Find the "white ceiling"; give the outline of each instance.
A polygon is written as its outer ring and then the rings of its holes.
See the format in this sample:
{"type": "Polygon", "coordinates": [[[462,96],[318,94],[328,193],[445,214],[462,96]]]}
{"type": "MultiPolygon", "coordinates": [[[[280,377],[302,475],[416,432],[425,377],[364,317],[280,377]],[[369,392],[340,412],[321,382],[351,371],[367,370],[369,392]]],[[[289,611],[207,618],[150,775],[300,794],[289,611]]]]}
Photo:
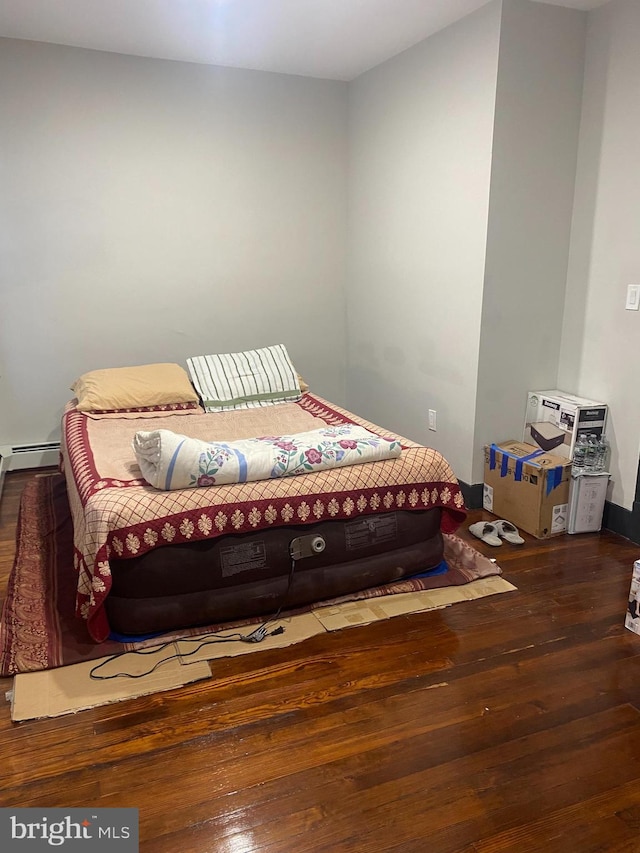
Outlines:
{"type": "MultiPolygon", "coordinates": [[[[63,44],[127,54],[270,71],[348,81],[484,5],[489,0],[0,0],[0,36],[63,44]]],[[[587,11],[610,0],[535,0],[587,11]]]]}

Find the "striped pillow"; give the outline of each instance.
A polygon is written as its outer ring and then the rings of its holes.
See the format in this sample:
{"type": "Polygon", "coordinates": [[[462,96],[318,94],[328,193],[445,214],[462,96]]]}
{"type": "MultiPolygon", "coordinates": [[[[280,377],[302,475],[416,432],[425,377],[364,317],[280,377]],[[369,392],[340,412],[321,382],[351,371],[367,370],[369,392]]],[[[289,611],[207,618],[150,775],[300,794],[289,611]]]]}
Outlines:
{"type": "Polygon", "coordinates": [[[276,403],[298,401],[302,395],[297,374],[284,345],[279,345],[243,352],[191,357],[186,360],[191,379],[201,398],[204,408],[208,412],[261,407],[276,403]]]}

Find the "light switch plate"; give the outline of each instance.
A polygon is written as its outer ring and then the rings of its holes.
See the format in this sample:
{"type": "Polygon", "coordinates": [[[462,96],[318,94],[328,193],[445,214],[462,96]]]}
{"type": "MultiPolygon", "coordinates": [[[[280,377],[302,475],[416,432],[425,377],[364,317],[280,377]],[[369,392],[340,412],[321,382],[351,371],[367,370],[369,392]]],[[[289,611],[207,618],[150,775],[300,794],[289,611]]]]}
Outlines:
{"type": "Polygon", "coordinates": [[[640,285],[629,285],[627,291],[627,295],[625,307],[626,310],[640,310],[640,285]]]}

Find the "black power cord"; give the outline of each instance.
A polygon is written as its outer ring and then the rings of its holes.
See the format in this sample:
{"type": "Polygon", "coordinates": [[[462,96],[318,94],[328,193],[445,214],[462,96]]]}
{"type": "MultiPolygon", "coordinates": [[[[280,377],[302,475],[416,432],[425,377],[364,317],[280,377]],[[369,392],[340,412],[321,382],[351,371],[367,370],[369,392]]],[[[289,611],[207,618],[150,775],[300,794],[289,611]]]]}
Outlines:
{"type": "Polygon", "coordinates": [[[296,560],[292,557],[285,593],[276,613],[248,634],[237,632],[229,634],[215,634],[207,635],[199,642],[195,639],[180,640],[181,643],[199,643],[196,647],[185,653],[176,653],[160,660],[150,669],[142,673],[136,674],[125,672],[119,672],[107,675],[99,674],[101,669],[112,662],[129,654],[140,656],[159,653],[173,645],[175,641],[166,642],[160,645],[145,649],[117,653],[106,658],[90,670],[89,677],[94,680],[108,680],[121,677],[135,679],[145,677],[154,672],[159,666],[172,660],[185,658],[195,655],[204,647],[218,643],[233,642],[260,643],[267,637],[279,635],[286,631],[282,624],[269,632],[268,627],[278,619],[288,600],[295,571],[296,560]]]}

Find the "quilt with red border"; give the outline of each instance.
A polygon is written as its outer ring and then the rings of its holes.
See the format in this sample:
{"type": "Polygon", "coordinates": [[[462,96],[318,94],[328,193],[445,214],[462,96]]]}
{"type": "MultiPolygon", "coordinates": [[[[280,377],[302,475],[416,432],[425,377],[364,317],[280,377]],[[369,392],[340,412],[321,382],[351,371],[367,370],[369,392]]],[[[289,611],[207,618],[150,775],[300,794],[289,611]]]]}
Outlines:
{"type": "Polygon", "coordinates": [[[287,525],[301,525],[400,510],[442,509],[441,532],[454,533],[466,514],[461,488],[450,465],[438,451],[393,434],[318,396],[306,392],[300,401],[249,410],[175,415],[159,412],[134,418],[91,418],[76,410],[72,400],[63,414],[62,460],[74,525],[74,560],[77,577],[76,615],[86,620],[90,636],[99,643],[108,638],[110,631],[104,605],[111,586],[111,559],[136,557],[157,547],[287,525]],[[137,430],[171,429],[194,438],[216,441],[303,432],[326,425],[358,424],[379,435],[399,439],[403,450],[398,458],[262,481],[166,491],[156,490],[143,479],[131,445],[137,430]]]}

